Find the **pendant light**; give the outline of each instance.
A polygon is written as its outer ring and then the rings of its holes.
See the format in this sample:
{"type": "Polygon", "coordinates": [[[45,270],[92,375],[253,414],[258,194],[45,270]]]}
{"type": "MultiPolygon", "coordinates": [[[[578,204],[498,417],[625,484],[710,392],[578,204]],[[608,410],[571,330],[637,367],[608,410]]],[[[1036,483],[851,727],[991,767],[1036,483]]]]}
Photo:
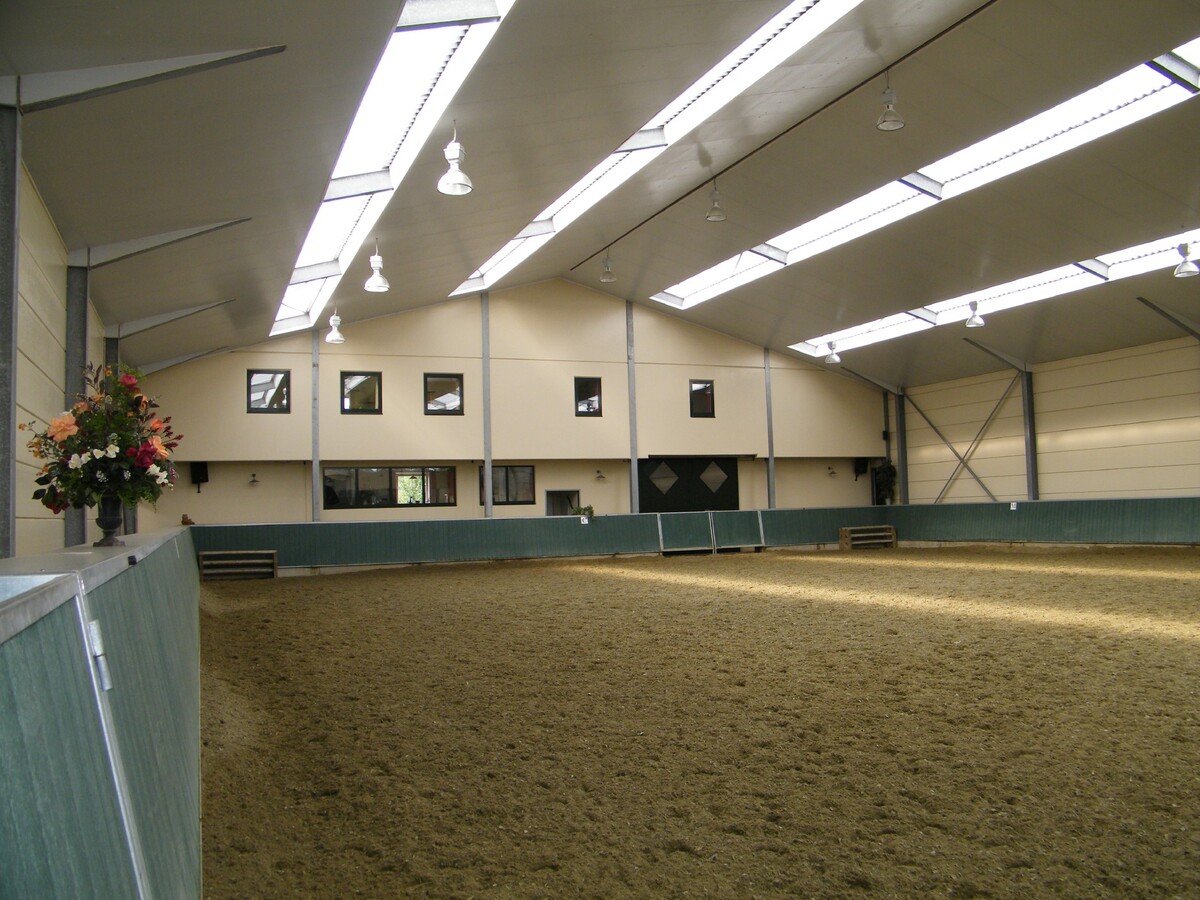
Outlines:
{"type": "Polygon", "coordinates": [[[341,344],[345,342],[345,337],[340,331],[339,327],[342,319],[337,315],[336,309],[331,316],[329,322],[331,329],[325,340],[328,344],[341,344]]]}
{"type": "Polygon", "coordinates": [[[722,222],[726,221],[726,214],[721,205],[721,197],[714,177],[713,185],[710,196],[711,207],[706,216],[706,221],[711,222],[722,222]]]}
{"type": "Polygon", "coordinates": [[[884,109],[877,121],[876,128],[881,131],[888,132],[899,130],[905,127],[905,121],[896,110],[896,95],[890,85],[890,70],[885,70],[885,90],[882,94],[884,109]]]}
{"type": "Polygon", "coordinates": [[[603,266],[602,273],[599,279],[600,283],[609,284],[616,281],[616,277],[612,270],[611,258],[607,252],[603,262],[603,266]]]}
{"type": "Polygon", "coordinates": [[[372,270],[372,274],[366,281],[364,285],[364,289],[369,292],[386,292],[390,289],[390,284],[387,279],[382,273],[383,260],[379,253],[377,238],[375,246],[375,253],[370,258],[370,265],[372,270]]]}
{"type": "Polygon", "coordinates": [[[1191,245],[1187,243],[1179,244],[1177,249],[1183,259],[1179,265],[1174,269],[1174,276],[1179,278],[1196,276],[1200,271],[1200,267],[1198,267],[1196,262],[1191,259],[1191,245]]]}
{"type": "Polygon", "coordinates": [[[978,303],[972,300],[969,304],[971,314],[966,321],[966,327],[971,328],[978,328],[985,326],[985,320],[978,314],[978,303]]]}
{"type": "Polygon", "coordinates": [[[451,142],[446,145],[444,152],[449,168],[439,181],[437,187],[441,193],[453,196],[461,196],[470,193],[473,189],[473,184],[470,178],[461,169],[461,165],[466,156],[462,145],[457,138],[457,130],[455,121],[454,134],[451,142]]]}
{"type": "Polygon", "coordinates": [[[836,344],[833,342],[829,342],[829,352],[823,361],[828,365],[837,365],[841,364],[842,360],[840,356],[836,351],[836,344]]]}

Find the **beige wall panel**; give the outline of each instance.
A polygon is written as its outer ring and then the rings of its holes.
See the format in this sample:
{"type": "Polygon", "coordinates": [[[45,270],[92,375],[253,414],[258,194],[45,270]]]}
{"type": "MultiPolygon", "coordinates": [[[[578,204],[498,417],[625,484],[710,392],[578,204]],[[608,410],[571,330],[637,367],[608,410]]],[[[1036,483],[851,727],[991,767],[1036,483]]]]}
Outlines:
{"type": "MultiPolygon", "coordinates": [[[[1194,427],[1196,405],[1200,402],[1196,394],[1188,395],[1165,396],[1103,405],[1103,413],[1106,427],[1138,426],[1157,429],[1177,427],[1183,429],[1194,427]]],[[[1044,415],[1038,410],[1038,428],[1058,432],[1067,432],[1092,428],[1096,425],[1097,410],[1093,407],[1075,407],[1064,409],[1047,411],[1044,415]]]]}
{"type": "Polygon", "coordinates": [[[51,552],[63,549],[65,545],[65,527],[62,516],[46,519],[17,519],[15,533],[17,555],[24,556],[51,552]]]}
{"type": "Polygon", "coordinates": [[[1049,473],[1041,478],[1041,497],[1046,500],[1067,499],[1100,499],[1105,498],[1194,496],[1200,492],[1200,463],[1148,469],[1085,471],[1049,473]]]}
{"type": "Polygon", "coordinates": [[[480,358],[482,354],[481,306],[478,296],[440,303],[420,309],[343,326],[342,330],[346,337],[345,345],[331,345],[321,341],[321,358],[341,356],[419,356],[480,358]]]}
{"type": "Polygon", "coordinates": [[[65,346],[66,320],[66,281],[65,248],[61,258],[55,259],[55,246],[32,246],[22,239],[19,255],[19,294],[32,314],[41,320],[60,348],[65,346]],[[56,276],[62,280],[55,282],[56,276]]]}
{"type": "Polygon", "coordinates": [[[1035,376],[1036,390],[1049,392],[1072,387],[1087,387],[1111,381],[1118,381],[1173,372],[1195,372],[1200,365],[1200,348],[1192,338],[1180,338],[1174,340],[1050,363],[1038,367],[1035,376]]]}
{"type": "Polygon", "coordinates": [[[1084,408],[1098,408],[1098,414],[1103,415],[1103,408],[1111,404],[1143,401],[1147,399],[1178,397],[1186,402],[1190,397],[1200,408],[1200,368],[1192,372],[1167,373],[1120,380],[1098,381],[1092,386],[1043,391],[1035,375],[1035,409],[1039,419],[1061,410],[1084,408]]]}
{"type": "Polygon", "coordinates": [[[767,459],[738,459],[737,464],[739,491],[739,509],[747,510],[768,509],[767,459]]]}
{"type": "Polygon", "coordinates": [[[145,532],[178,526],[184,513],[198,524],[238,524],[300,522],[311,520],[309,465],[301,462],[272,463],[254,461],[250,462],[212,462],[208,467],[210,481],[198,488],[191,483],[186,465],[182,467],[179,480],[172,490],[165,492],[154,507],[144,504],[139,507],[139,530],[145,532]],[[250,485],[251,474],[257,477],[259,484],[250,485]]]}
{"type": "Polygon", "coordinates": [[[18,421],[24,422],[37,419],[39,427],[49,423],[49,419],[64,411],[64,393],[61,379],[56,381],[47,379],[44,371],[23,353],[17,353],[18,421]]]}
{"type": "Polygon", "coordinates": [[[828,457],[805,459],[776,459],[776,507],[782,509],[839,507],[871,505],[872,500],[870,474],[854,479],[853,458],[828,457]],[[830,475],[830,468],[837,474],[830,475]]]}
{"type": "MultiPolygon", "coordinates": [[[[866,387],[839,376],[808,368],[777,370],[772,359],[772,393],[774,444],[776,457],[825,456],[857,456],[882,457],[884,453],[883,430],[883,402],[880,390],[866,387]]],[[[755,404],[759,398],[748,395],[746,403],[755,404]]]]}
{"type": "Polygon", "coordinates": [[[765,398],[763,368],[738,368],[696,364],[684,365],[639,364],[636,369],[638,457],[657,455],[767,455],[767,441],[765,399],[760,402],[745,398],[765,398]],[[714,383],[714,418],[694,418],[690,417],[689,380],[711,379],[714,383]]]}
{"type": "Polygon", "coordinates": [[[683,366],[742,367],[763,369],[763,352],[761,348],[639,306],[634,306],[634,351],[636,359],[642,363],[674,364],[683,366]]]}
{"type": "Polygon", "coordinates": [[[625,304],[606,295],[565,281],[553,280],[490,295],[489,316],[491,331],[490,349],[493,360],[505,358],[520,359],[596,361],[624,363],[626,357],[625,304]]]}
{"type": "MultiPolygon", "coordinates": [[[[1148,469],[1165,469],[1182,463],[1200,465],[1200,434],[1195,440],[1170,443],[1149,444],[1138,446],[1111,446],[1092,449],[1074,449],[1068,452],[1044,452],[1039,455],[1040,471],[1044,473],[1063,472],[1148,469]]],[[[1163,484],[1164,489],[1171,486],[1163,484]]]]}
{"type": "Polygon", "coordinates": [[[47,326],[45,318],[30,308],[23,296],[19,300],[17,331],[17,344],[20,355],[25,356],[38,371],[42,379],[59,386],[59,404],[63,403],[64,399],[61,388],[65,381],[65,372],[63,362],[65,358],[65,349],[60,335],[52,332],[47,326]]]}
{"type": "Polygon", "coordinates": [[[483,435],[482,367],[480,359],[424,357],[394,357],[339,354],[336,360],[323,357],[320,377],[321,415],[321,459],[327,461],[373,458],[393,462],[428,459],[483,459],[483,435]],[[343,371],[377,371],[382,373],[382,415],[343,414],[340,409],[341,375],[343,371]],[[463,398],[464,415],[425,415],[423,394],[425,373],[462,373],[464,377],[463,398]]]}
{"type": "Polygon", "coordinates": [[[629,456],[629,413],[625,363],[569,362],[493,359],[491,368],[493,457],[584,459],[629,456]],[[574,380],[576,376],[601,377],[601,406],[603,415],[599,417],[580,417],[575,414],[574,380]]]}
{"type": "MultiPolygon", "coordinates": [[[[972,453],[971,459],[982,459],[1006,456],[1024,456],[1025,445],[1023,423],[1010,420],[994,421],[972,453]]],[[[931,429],[909,431],[908,459],[910,467],[928,459],[953,459],[953,453],[931,429]]],[[[969,450],[978,428],[970,431],[965,427],[950,429],[947,435],[958,452],[963,455],[969,450]]]]}
{"type": "Polygon", "coordinates": [[[255,348],[204,358],[168,368],[146,377],[143,382],[148,393],[158,399],[161,414],[171,416],[174,430],[184,436],[176,456],[178,461],[233,461],[254,457],[266,460],[299,460],[311,458],[311,355],[306,352],[279,352],[264,344],[255,348]],[[287,414],[247,413],[246,370],[251,369],[291,369],[291,412],[287,414]]]}

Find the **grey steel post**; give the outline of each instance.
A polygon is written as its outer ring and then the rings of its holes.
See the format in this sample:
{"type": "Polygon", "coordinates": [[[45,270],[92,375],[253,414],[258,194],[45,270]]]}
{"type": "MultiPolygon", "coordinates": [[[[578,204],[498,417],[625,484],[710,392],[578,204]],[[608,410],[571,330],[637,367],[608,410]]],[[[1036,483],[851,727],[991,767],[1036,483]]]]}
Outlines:
{"type": "Polygon", "coordinates": [[[491,518],[494,512],[493,495],[493,472],[490,377],[490,325],[489,292],[480,293],[482,330],[482,391],[484,456],[483,467],[484,517],[491,518]]]}
{"type": "Polygon", "coordinates": [[[630,445],[630,512],[637,514],[640,510],[638,474],[637,409],[636,398],[636,375],[634,338],[633,301],[626,301],[627,371],[630,445]]]}
{"type": "MultiPolygon", "coordinates": [[[[64,392],[64,409],[69,409],[84,391],[83,369],[87,363],[88,279],[90,270],[85,266],[67,266],[64,392]]],[[[86,515],[84,510],[69,508],[64,511],[65,546],[73,546],[84,543],[86,539],[86,515]]]]}
{"type": "Polygon", "coordinates": [[[0,395],[3,412],[0,416],[0,445],[5,451],[5,460],[0,466],[0,557],[14,557],[16,550],[16,419],[17,322],[18,306],[17,268],[19,253],[19,190],[20,148],[20,112],[16,107],[0,106],[0,395]]]}
{"type": "Polygon", "coordinates": [[[320,349],[320,328],[312,330],[311,349],[311,391],[312,395],[310,415],[311,421],[311,481],[312,503],[311,520],[315,522],[321,520],[321,510],[324,497],[320,458],[320,407],[319,403],[320,349]]]}
{"type": "Polygon", "coordinates": [[[770,360],[770,350],[764,347],[764,363],[767,439],[768,448],[767,473],[768,509],[776,509],[775,459],[773,425],[772,382],[772,370],[770,360]]]}
{"type": "Polygon", "coordinates": [[[896,394],[896,439],[897,457],[896,464],[898,472],[899,496],[899,503],[904,504],[909,504],[909,487],[907,457],[907,440],[905,404],[906,400],[905,393],[902,391],[896,394]]]}
{"type": "Polygon", "coordinates": [[[1040,496],[1037,454],[1037,435],[1034,406],[1034,390],[1032,372],[1026,369],[1021,372],[1022,398],[1027,479],[1027,494],[1029,500],[1038,500],[1040,496]]]}

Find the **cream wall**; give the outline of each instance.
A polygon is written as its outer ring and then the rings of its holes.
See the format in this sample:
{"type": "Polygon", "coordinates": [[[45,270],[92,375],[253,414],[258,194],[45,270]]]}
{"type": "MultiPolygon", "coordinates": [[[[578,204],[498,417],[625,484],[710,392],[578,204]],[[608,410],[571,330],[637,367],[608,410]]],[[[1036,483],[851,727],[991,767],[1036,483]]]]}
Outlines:
{"type": "MultiPolygon", "coordinates": [[[[1071,499],[1200,495],[1200,346],[1191,338],[1175,340],[1037,366],[1033,373],[1040,495],[1041,499],[1071,499]]],[[[960,452],[964,453],[1012,381],[1011,371],[911,389],[910,394],[960,452]]],[[[1014,387],[968,461],[999,501],[1025,500],[1027,496],[1023,415],[1019,384],[1014,387]]],[[[955,468],[956,460],[932,430],[910,407],[907,418],[910,502],[932,503],[955,468]]],[[[977,484],[964,471],[947,492],[946,501],[988,500],[977,484]]]]}
{"type": "Polygon", "coordinates": [[[779,354],[771,353],[772,417],[776,458],[842,456],[880,458],[886,453],[882,435],[883,396],[881,391],[779,354]]]}
{"type": "MultiPolygon", "coordinates": [[[[20,198],[19,215],[16,388],[16,414],[18,423],[34,422],[40,428],[65,409],[65,366],[67,250],[31,178],[22,165],[18,189],[20,198]]],[[[64,517],[55,515],[31,497],[40,465],[25,448],[26,432],[17,432],[15,551],[19,556],[62,548],[64,543],[64,517]]]]}
{"type": "Polygon", "coordinates": [[[155,506],[143,505],[139,507],[138,518],[139,531],[147,532],[178,526],[185,514],[197,524],[303,522],[311,519],[311,493],[310,464],[306,462],[268,462],[258,461],[211,461],[208,466],[209,482],[198,487],[191,482],[187,462],[180,464],[179,479],[173,489],[164,492],[155,506]],[[252,476],[257,479],[257,484],[250,484],[252,476]]]}
{"type": "Polygon", "coordinates": [[[776,503],[778,508],[816,508],[850,506],[866,506],[872,504],[871,479],[870,473],[854,478],[854,458],[829,457],[810,459],[791,459],[776,460],[776,503]]]}

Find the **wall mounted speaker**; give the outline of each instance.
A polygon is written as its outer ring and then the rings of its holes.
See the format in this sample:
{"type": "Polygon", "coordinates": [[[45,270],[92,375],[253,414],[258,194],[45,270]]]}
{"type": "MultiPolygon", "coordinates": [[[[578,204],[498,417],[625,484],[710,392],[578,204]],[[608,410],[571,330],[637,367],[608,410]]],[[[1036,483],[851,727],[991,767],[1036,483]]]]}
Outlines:
{"type": "Polygon", "coordinates": [[[208,466],[207,462],[190,462],[190,472],[191,480],[197,487],[197,493],[200,493],[200,484],[208,483],[209,479],[208,466]]]}

